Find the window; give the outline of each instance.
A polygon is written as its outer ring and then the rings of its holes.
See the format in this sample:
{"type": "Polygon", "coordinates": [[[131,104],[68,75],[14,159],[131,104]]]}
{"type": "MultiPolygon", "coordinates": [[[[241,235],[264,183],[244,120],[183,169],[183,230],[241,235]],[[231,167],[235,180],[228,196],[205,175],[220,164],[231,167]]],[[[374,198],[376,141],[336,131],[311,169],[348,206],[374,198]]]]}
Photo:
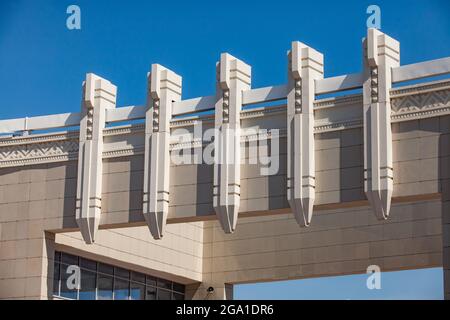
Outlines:
{"type": "Polygon", "coordinates": [[[141,283],[133,282],[131,282],[130,287],[130,299],[133,300],[144,300],[145,298],[145,285],[141,283]]]}
{"type": "Polygon", "coordinates": [[[113,298],[113,277],[108,275],[98,274],[98,284],[97,299],[100,300],[112,300],[113,298]]]}
{"type": "Polygon", "coordinates": [[[185,286],[181,284],[121,268],[68,254],[59,252],[55,252],[55,257],[53,277],[53,295],[60,298],[86,300],[184,300],[185,286]],[[80,287],[74,289],[68,288],[67,281],[73,273],[67,273],[68,267],[73,265],[78,266],[80,271],[80,287]]]}
{"type": "Polygon", "coordinates": [[[96,276],[96,272],[91,271],[83,269],[81,269],[80,272],[81,276],[80,283],[79,300],[95,300],[96,296],[96,285],[97,281],[96,276]]]}

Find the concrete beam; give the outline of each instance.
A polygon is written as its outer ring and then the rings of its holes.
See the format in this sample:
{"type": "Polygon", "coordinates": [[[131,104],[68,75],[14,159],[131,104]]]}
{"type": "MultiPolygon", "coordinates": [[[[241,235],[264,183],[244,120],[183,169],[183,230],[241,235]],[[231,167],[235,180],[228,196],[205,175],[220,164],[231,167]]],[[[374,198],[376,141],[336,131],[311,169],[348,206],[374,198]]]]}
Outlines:
{"type": "Polygon", "coordinates": [[[439,59],[418,63],[396,67],[392,69],[392,82],[395,83],[413,80],[425,78],[430,77],[438,76],[450,73],[450,56],[445,58],[439,59]]]}

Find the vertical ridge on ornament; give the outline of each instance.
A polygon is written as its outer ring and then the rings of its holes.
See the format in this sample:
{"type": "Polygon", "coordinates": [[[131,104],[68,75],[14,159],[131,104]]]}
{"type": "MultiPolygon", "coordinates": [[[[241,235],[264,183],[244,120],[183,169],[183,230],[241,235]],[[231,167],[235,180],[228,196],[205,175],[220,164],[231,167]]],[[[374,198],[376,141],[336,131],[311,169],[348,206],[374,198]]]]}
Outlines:
{"type": "Polygon", "coordinates": [[[387,219],[390,212],[394,174],[393,170],[392,147],[391,114],[390,91],[392,87],[392,68],[400,66],[400,43],[376,29],[368,29],[367,37],[363,40],[364,65],[363,101],[364,143],[364,189],[370,204],[377,218],[381,220],[387,219]]]}
{"type": "Polygon", "coordinates": [[[213,202],[213,206],[220,223],[223,229],[226,233],[233,233],[236,227],[240,203],[240,115],[242,108],[242,92],[251,88],[251,67],[240,60],[226,53],[222,53],[219,61],[216,66],[217,82],[216,90],[217,100],[215,107],[215,124],[216,134],[215,138],[214,171],[213,202]]]}
{"type": "Polygon", "coordinates": [[[309,226],[312,218],[315,198],[315,159],[314,136],[314,118],[315,80],[323,79],[323,55],[317,51],[300,42],[292,42],[292,47],[288,54],[287,134],[288,153],[287,156],[287,196],[289,204],[297,221],[300,226],[309,226]]]}
{"type": "Polygon", "coordinates": [[[105,127],[105,117],[106,109],[115,108],[117,88],[108,81],[94,74],[90,73],[86,75],[86,79],[83,84],[83,98],[81,112],[81,116],[79,138],[79,149],[77,183],[76,210],[76,221],[80,229],[84,241],[89,244],[94,243],[100,220],[102,197],[102,175],[103,131],[105,127]]]}
{"type": "Polygon", "coordinates": [[[148,75],[148,84],[147,107],[145,121],[145,141],[144,164],[143,207],[143,213],[151,233],[154,239],[161,239],[163,236],[168,214],[170,196],[169,192],[170,166],[170,121],[172,117],[173,102],[181,100],[182,86],[182,78],[170,70],[158,64],[153,64],[148,75]]]}

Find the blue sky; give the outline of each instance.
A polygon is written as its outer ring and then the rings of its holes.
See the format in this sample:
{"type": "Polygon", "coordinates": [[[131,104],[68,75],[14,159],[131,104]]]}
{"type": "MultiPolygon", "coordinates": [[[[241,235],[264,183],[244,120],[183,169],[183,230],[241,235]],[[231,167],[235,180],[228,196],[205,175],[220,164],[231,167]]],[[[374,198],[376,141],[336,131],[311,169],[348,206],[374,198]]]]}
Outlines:
{"type": "Polygon", "coordinates": [[[234,288],[234,299],[300,299],[304,300],[315,299],[323,299],[327,300],[342,299],[358,300],[377,299],[401,300],[430,299],[438,300],[443,299],[443,272],[442,268],[432,268],[428,269],[423,269],[381,273],[381,288],[371,290],[367,289],[366,283],[368,276],[367,274],[334,277],[329,277],[253,284],[237,285],[234,288]]]}
{"type": "MultiPolygon", "coordinates": [[[[144,104],[146,93],[146,75],[152,63],[159,63],[175,71],[183,77],[183,99],[213,94],[215,86],[215,63],[222,52],[229,52],[253,66],[253,87],[281,84],[286,81],[286,53],[292,40],[299,40],[313,47],[325,55],[325,77],[360,71],[361,62],[361,40],[366,34],[367,7],[372,3],[381,7],[381,30],[401,42],[401,62],[406,64],[450,56],[450,0],[352,1],[245,1],[240,0],[214,1],[156,1],[58,0],[46,1],[24,0],[0,0],[0,119],[80,111],[81,85],[87,72],[93,72],[111,81],[118,86],[118,106],[144,104]],[[81,30],[67,30],[66,25],[66,7],[76,3],[81,9],[81,30]]],[[[365,275],[334,278],[305,280],[293,282],[237,286],[236,296],[250,298],[271,297],[312,298],[442,298],[442,269],[386,274],[386,288],[378,292],[371,292],[364,287],[365,275]],[[410,279],[417,279],[413,286],[410,279]]]]}

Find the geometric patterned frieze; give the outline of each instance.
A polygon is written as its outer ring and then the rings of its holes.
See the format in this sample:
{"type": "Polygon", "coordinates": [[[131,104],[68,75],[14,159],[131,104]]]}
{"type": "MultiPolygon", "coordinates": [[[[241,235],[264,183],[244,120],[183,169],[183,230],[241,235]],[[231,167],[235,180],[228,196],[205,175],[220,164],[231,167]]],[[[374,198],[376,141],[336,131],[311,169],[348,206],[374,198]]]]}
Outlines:
{"type": "Polygon", "coordinates": [[[6,167],[26,165],[51,162],[64,161],[76,159],[78,155],[78,140],[64,140],[62,141],[58,141],[50,142],[8,146],[0,148],[0,167],[6,167]]]}
{"type": "Polygon", "coordinates": [[[450,89],[445,90],[429,92],[427,93],[411,95],[406,96],[392,99],[392,111],[394,114],[411,112],[422,111],[439,108],[450,107],[450,89]]]}

